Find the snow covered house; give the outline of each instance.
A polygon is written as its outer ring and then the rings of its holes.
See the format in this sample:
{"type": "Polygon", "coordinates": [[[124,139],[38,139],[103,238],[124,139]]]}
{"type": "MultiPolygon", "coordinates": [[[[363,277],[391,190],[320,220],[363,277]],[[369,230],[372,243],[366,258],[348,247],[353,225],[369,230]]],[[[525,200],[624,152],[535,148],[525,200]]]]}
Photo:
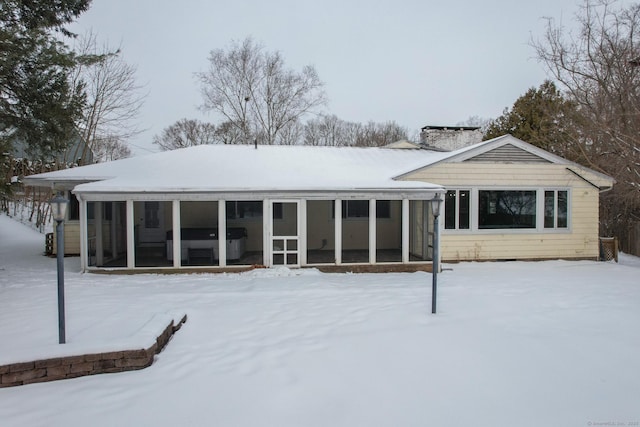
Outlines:
{"type": "Polygon", "coordinates": [[[206,145],[25,177],[26,184],[66,191],[73,201],[66,227],[67,253],[79,252],[83,270],[119,269],[129,271],[188,269],[234,270],[257,266],[315,266],[328,270],[367,271],[429,269],[433,258],[434,223],[429,201],[439,195],[445,199],[441,217],[441,253],[443,261],[510,259],[596,259],[598,255],[598,194],[614,185],[611,178],[568,161],[507,135],[448,153],[404,146],[393,148],[349,148],[294,146],[250,146],[206,145]]]}

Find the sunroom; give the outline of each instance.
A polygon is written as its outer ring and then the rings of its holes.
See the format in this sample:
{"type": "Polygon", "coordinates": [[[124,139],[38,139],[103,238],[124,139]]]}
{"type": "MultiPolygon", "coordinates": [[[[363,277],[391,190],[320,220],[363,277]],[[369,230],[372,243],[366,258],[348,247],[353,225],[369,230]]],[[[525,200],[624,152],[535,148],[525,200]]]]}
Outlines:
{"type": "Polygon", "coordinates": [[[434,220],[427,193],[399,194],[375,192],[376,194],[357,193],[341,194],[329,199],[308,194],[289,197],[250,199],[248,195],[214,200],[197,197],[168,198],[158,195],[146,199],[139,196],[124,200],[110,200],[86,194],[80,196],[80,215],[81,257],[84,269],[204,269],[219,268],[228,270],[256,267],[286,266],[290,267],[313,266],[322,267],[339,266],[382,266],[392,264],[416,264],[415,269],[429,265],[433,256],[434,220]]]}
{"type": "Polygon", "coordinates": [[[56,190],[65,189],[77,200],[81,264],[84,271],[218,270],[224,271],[277,266],[300,267],[313,266],[327,270],[377,271],[430,269],[434,251],[434,218],[431,200],[444,198],[445,191],[441,186],[423,182],[393,179],[398,175],[426,162],[431,153],[420,150],[264,146],[202,146],[33,176],[30,183],[47,183],[56,190]]]}

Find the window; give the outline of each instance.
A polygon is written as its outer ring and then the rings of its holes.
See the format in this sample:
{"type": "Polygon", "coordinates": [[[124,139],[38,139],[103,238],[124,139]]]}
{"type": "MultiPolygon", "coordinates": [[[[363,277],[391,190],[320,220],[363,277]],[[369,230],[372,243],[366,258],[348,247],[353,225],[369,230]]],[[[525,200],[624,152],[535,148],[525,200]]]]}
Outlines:
{"type": "Polygon", "coordinates": [[[68,216],[70,221],[78,221],[79,219],[79,202],[74,193],[68,192],[69,197],[68,216]]]}
{"type": "Polygon", "coordinates": [[[378,219],[383,218],[387,219],[391,218],[391,201],[389,200],[377,200],[376,203],[376,216],[378,219]]]}
{"type": "MultiPolygon", "coordinates": [[[[355,218],[369,218],[369,200],[342,200],[342,219],[355,218]]],[[[376,218],[381,219],[387,219],[391,218],[391,204],[389,200],[376,200],[376,218]]],[[[335,219],[335,201],[332,204],[332,212],[331,217],[335,219]]]]}
{"type": "Polygon", "coordinates": [[[470,190],[449,190],[446,195],[445,202],[445,229],[470,229],[470,190]]]}
{"type": "MultiPolygon", "coordinates": [[[[112,221],[112,202],[102,202],[101,207],[102,205],[102,220],[108,221],[112,221]]],[[[96,207],[98,206],[98,202],[92,202],[86,204],[87,212],[87,219],[92,220],[96,219],[96,207]]],[[[75,203],[78,203],[77,198],[75,203]]],[[[78,211],[79,209],[79,203],[78,205],[78,211]]]]}
{"type": "MultiPolygon", "coordinates": [[[[263,217],[263,201],[226,201],[226,219],[238,219],[261,218],[263,217]]],[[[277,218],[282,218],[281,211],[279,216],[273,215],[277,218]]],[[[273,208],[277,208],[275,204],[273,208]]]]}
{"type": "Polygon", "coordinates": [[[536,190],[529,191],[479,190],[478,195],[478,229],[536,229],[536,190]]]}
{"type": "Polygon", "coordinates": [[[342,201],[342,218],[369,218],[369,200],[349,200],[347,201],[342,201]]]}
{"type": "Polygon", "coordinates": [[[568,191],[564,190],[545,190],[544,205],[544,228],[554,228],[563,229],[568,228],[568,191]]]}

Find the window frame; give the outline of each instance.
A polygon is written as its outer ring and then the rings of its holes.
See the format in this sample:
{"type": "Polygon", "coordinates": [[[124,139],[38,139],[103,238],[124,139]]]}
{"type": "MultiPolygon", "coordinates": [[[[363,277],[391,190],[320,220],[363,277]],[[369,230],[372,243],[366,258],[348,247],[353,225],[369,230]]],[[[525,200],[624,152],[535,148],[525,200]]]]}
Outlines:
{"type": "MultiPolygon", "coordinates": [[[[264,200],[237,200],[225,200],[226,221],[262,221],[264,213],[264,200]],[[260,209],[248,209],[250,210],[241,209],[242,205],[253,208],[257,207],[258,202],[260,205],[260,209]],[[245,215],[244,212],[250,212],[252,215],[245,215]]],[[[274,219],[282,219],[282,211],[280,210],[275,212],[274,219]]]]}
{"type": "Polygon", "coordinates": [[[466,188],[451,188],[447,189],[447,193],[445,195],[443,229],[449,232],[469,232],[472,228],[473,207],[472,202],[472,189],[468,187],[466,188]],[[465,229],[460,227],[460,222],[461,212],[460,208],[461,192],[467,192],[468,200],[468,225],[465,229]],[[449,192],[455,192],[454,221],[454,228],[447,228],[447,202],[449,199],[449,192]]]}
{"type": "Polygon", "coordinates": [[[549,232],[561,232],[568,231],[571,227],[571,193],[569,188],[546,188],[542,190],[543,205],[542,210],[544,216],[542,222],[542,230],[549,232]],[[554,199],[553,218],[553,226],[547,227],[545,223],[546,219],[546,196],[547,192],[553,192],[554,199]],[[558,217],[559,197],[560,192],[566,193],[566,225],[563,227],[558,225],[559,215],[558,217]]]}
{"type": "MultiPolygon", "coordinates": [[[[537,230],[539,227],[540,212],[539,214],[539,194],[537,189],[478,189],[478,201],[475,212],[478,230],[500,230],[501,232],[505,230],[537,230]],[[517,204],[518,199],[525,200],[524,209],[530,213],[526,214],[522,210],[518,215],[514,214],[504,213],[508,208],[507,203],[502,203],[505,199],[510,201],[515,200],[517,204]],[[483,200],[481,193],[489,193],[486,202],[490,207],[492,202],[495,203],[494,212],[488,214],[486,222],[481,225],[481,218],[485,213],[480,210],[483,200]],[[500,217],[509,219],[514,218],[521,218],[524,220],[520,226],[513,224],[510,226],[505,222],[494,225],[488,219],[496,216],[500,222],[500,217]],[[504,198],[500,197],[502,193],[517,193],[521,193],[520,197],[512,198],[504,198]],[[526,207],[531,201],[534,203],[534,207],[526,207]]],[[[512,202],[511,207],[515,204],[517,208],[522,208],[523,205],[518,205],[512,202]]]]}
{"type": "MultiPolygon", "coordinates": [[[[445,219],[446,200],[443,210],[441,222],[441,232],[446,235],[467,234],[474,234],[478,235],[489,234],[567,234],[572,233],[572,189],[569,187],[507,186],[454,186],[446,188],[449,191],[461,191],[470,190],[470,204],[469,208],[470,226],[468,229],[459,229],[459,218],[456,218],[456,228],[446,228],[445,219]],[[479,228],[479,198],[480,191],[534,191],[536,195],[536,226],[533,228],[479,228]],[[556,199],[555,205],[557,209],[557,196],[558,192],[566,191],[567,199],[567,228],[545,228],[545,191],[554,191],[556,199]]],[[[459,210],[456,206],[456,216],[459,216],[459,210]]],[[[554,218],[554,224],[557,224],[557,218],[554,218]]]]}
{"type": "MultiPolygon", "coordinates": [[[[342,199],[342,221],[356,221],[360,220],[363,221],[368,220],[370,215],[369,206],[369,199],[342,199]],[[364,206],[366,202],[366,206],[367,216],[349,216],[349,203],[361,202],[364,206]]],[[[392,218],[391,209],[391,200],[387,199],[376,199],[376,220],[388,220],[392,218]],[[382,203],[386,203],[386,207],[381,206],[382,203]],[[386,215],[384,217],[380,214],[386,215]]],[[[335,200],[333,200],[331,206],[331,219],[335,221],[335,200]]]]}

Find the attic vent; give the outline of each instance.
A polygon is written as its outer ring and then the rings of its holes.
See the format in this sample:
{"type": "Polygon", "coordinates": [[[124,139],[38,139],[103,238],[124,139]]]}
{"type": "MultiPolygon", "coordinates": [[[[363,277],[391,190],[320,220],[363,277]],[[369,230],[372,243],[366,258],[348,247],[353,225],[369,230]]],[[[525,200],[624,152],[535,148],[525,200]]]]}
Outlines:
{"type": "Polygon", "coordinates": [[[465,160],[468,162],[491,162],[514,163],[551,163],[549,161],[529,152],[510,144],[506,144],[502,146],[465,160]]]}

